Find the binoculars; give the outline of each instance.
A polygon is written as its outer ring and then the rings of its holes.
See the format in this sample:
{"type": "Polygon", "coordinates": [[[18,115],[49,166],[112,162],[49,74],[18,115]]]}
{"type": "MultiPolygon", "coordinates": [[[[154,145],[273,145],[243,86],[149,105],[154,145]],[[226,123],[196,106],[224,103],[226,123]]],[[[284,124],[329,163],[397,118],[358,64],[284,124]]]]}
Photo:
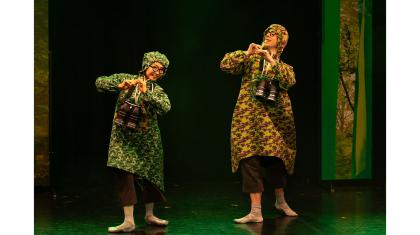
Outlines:
{"type": "Polygon", "coordinates": [[[117,113],[115,120],[116,125],[120,126],[121,127],[125,127],[130,130],[136,130],[137,127],[141,116],[141,107],[135,104],[133,104],[127,101],[125,101],[120,107],[117,113]]]}
{"type": "Polygon", "coordinates": [[[267,78],[264,75],[258,83],[255,95],[258,98],[262,100],[268,101],[271,103],[277,102],[279,90],[279,85],[277,80],[272,80],[267,78]]]}

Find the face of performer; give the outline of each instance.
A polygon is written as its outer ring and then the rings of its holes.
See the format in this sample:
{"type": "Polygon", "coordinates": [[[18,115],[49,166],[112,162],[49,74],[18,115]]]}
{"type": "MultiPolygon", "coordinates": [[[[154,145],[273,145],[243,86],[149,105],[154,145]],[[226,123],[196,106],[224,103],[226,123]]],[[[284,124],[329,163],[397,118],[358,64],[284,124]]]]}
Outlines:
{"type": "Polygon", "coordinates": [[[145,74],[146,78],[150,80],[154,81],[160,78],[164,75],[165,71],[165,67],[160,63],[158,62],[154,62],[146,69],[145,74]]]}
{"type": "Polygon", "coordinates": [[[264,37],[264,48],[276,48],[277,46],[278,38],[278,34],[273,32],[268,32],[264,37]]]}

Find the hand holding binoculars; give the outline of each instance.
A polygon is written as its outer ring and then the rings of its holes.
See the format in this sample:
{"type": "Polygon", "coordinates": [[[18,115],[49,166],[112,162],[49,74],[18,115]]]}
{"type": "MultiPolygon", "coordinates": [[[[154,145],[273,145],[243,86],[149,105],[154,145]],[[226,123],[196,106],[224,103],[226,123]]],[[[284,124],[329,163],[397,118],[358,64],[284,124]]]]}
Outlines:
{"type": "Polygon", "coordinates": [[[146,80],[141,78],[137,79],[127,80],[125,80],[116,86],[120,89],[123,90],[129,89],[136,86],[138,83],[140,91],[140,92],[144,93],[147,91],[146,80]]]}
{"type": "Polygon", "coordinates": [[[124,90],[128,89],[136,85],[137,84],[137,80],[135,79],[133,80],[125,80],[123,81],[119,84],[117,86],[119,89],[124,90]]]}
{"type": "Polygon", "coordinates": [[[246,52],[248,56],[256,53],[257,50],[262,49],[262,46],[254,43],[251,43],[248,48],[247,52],[246,52]]]}

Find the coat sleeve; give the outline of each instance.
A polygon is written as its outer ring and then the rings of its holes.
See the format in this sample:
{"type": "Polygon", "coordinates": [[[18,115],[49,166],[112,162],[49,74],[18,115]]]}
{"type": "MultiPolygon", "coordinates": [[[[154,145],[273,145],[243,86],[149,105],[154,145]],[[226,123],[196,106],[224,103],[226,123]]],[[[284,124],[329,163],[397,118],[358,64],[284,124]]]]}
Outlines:
{"type": "Polygon", "coordinates": [[[225,54],[225,55],[221,62],[220,63],[220,69],[225,72],[236,75],[243,74],[245,71],[246,62],[247,58],[246,53],[247,52],[239,50],[234,52],[233,52],[225,54]]]}
{"type": "Polygon", "coordinates": [[[272,68],[273,71],[275,75],[274,74],[274,79],[278,80],[280,88],[287,90],[291,87],[296,83],[294,69],[293,71],[293,67],[285,63],[280,61],[281,62],[276,62],[276,63],[272,68]]]}
{"type": "Polygon", "coordinates": [[[164,91],[160,86],[156,86],[153,91],[149,91],[144,94],[142,94],[142,100],[146,105],[151,112],[154,112],[159,115],[162,115],[168,112],[171,108],[170,100],[169,99],[167,95],[164,91]]]}
{"type": "Polygon", "coordinates": [[[99,92],[103,92],[107,91],[112,92],[117,92],[121,91],[117,88],[117,85],[121,83],[122,81],[130,79],[134,79],[137,77],[134,75],[122,73],[117,73],[119,74],[115,74],[108,76],[101,76],[97,78],[95,84],[99,92]]]}

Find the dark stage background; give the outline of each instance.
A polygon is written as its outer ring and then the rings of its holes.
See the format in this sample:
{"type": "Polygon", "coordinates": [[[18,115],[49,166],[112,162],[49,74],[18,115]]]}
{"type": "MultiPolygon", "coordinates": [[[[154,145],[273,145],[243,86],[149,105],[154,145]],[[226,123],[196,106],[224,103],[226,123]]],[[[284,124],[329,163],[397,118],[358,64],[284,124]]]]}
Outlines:
{"type": "MultiPolygon", "coordinates": [[[[50,137],[51,185],[59,189],[76,189],[106,187],[112,183],[109,171],[106,166],[109,137],[115,105],[116,95],[97,92],[94,83],[98,76],[116,73],[137,73],[144,52],[158,50],[167,55],[171,63],[166,76],[160,83],[171,99],[173,109],[159,120],[165,155],[165,176],[167,183],[181,183],[195,181],[222,181],[239,179],[239,174],[232,175],[230,165],[230,122],[240,85],[240,77],[226,74],[220,71],[219,64],[225,53],[240,49],[245,50],[251,42],[261,43],[263,30],[273,23],[283,24],[288,30],[291,38],[281,59],[295,68],[297,84],[289,90],[293,106],[297,131],[298,154],[293,180],[305,183],[318,183],[320,179],[320,114],[321,22],[322,9],[321,1],[227,1],[223,0],[193,1],[76,1],[49,1],[50,23],[50,137]]],[[[374,138],[385,133],[385,45],[384,41],[385,27],[376,27],[382,34],[376,34],[375,19],[379,19],[380,25],[385,23],[384,11],[374,17],[374,138]],[[377,55],[381,56],[381,60],[375,60],[377,55]]],[[[375,182],[383,183],[385,174],[385,137],[372,140],[374,145],[373,170],[375,182]]]]}

